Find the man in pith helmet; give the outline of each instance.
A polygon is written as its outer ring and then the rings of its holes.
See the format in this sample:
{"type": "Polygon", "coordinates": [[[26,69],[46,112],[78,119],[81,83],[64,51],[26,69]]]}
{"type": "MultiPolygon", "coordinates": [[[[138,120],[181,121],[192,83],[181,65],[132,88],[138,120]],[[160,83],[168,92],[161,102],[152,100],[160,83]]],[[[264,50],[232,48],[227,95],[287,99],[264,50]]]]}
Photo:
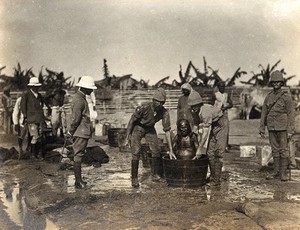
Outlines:
{"type": "Polygon", "coordinates": [[[191,107],[192,113],[195,120],[199,120],[201,122],[198,126],[199,132],[202,133],[201,139],[196,153],[196,158],[200,158],[202,154],[207,154],[209,159],[210,173],[210,179],[211,185],[219,185],[221,181],[221,175],[223,163],[223,156],[225,151],[227,140],[226,120],[223,115],[223,111],[218,107],[204,103],[202,98],[198,92],[194,91],[189,95],[188,102],[191,107]]]}
{"type": "Polygon", "coordinates": [[[290,94],[282,89],[284,82],[283,74],[279,71],[275,71],[271,74],[270,83],[274,89],[267,95],[263,104],[261,116],[260,127],[259,134],[260,132],[261,137],[265,137],[265,128],[266,126],[269,134],[269,141],[271,146],[274,163],[274,170],[273,175],[267,177],[266,179],[281,179],[281,181],[288,181],[287,169],[289,164],[288,140],[292,135],[294,131],[294,108],[291,96],[290,94]]]}
{"type": "Polygon", "coordinates": [[[159,140],[155,129],[155,125],[158,121],[162,120],[162,124],[166,137],[170,152],[169,153],[171,160],[176,158],[173,152],[171,141],[170,132],[171,128],[170,117],[168,112],[163,106],[166,100],[166,93],[164,89],[158,88],[154,94],[152,102],[145,103],[137,107],[135,111],[132,115],[127,127],[126,139],[125,140],[125,145],[129,145],[131,143],[132,154],[131,169],[131,173],[132,187],[137,188],[139,187],[138,174],[138,169],[140,156],[141,142],[143,137],[149,145],[151,151],[152,157],[152,180],[162,182],[163,180],[160,174],[161,154],[161,148],[159,144],[159,140]]]}
{"type": "Polygon", "coordinates": [[[82,76],[79,82],[75,85],[79,87],[79,88],[72,100],[72,106],[71,104],[72,113],[71,122],[69,130],[67,134],[68,137],[74,137],[73,147],[74,155],[74,166],[75,184],[75,188],[80,189],[85,188],[88,182],[83,181],[81,173],[81,168],[82,158],[85,152],[86,146],[87,148],[88,141],[92,135],[92,124],[90,118],[89,106],[86,99],[86,95],[90,95],[93,90],[97,88],[95,85],[94,79],[90,76],[82,76]]]}
{"type": "Polygon", "coordinates": [[[43,149],[44,143],[42,143],[43,139],[42,137],[45,124],[45,120],[43,108],[44,103],[41,94],[38,92],[41,85],[42,85],[37,77],[32,77],[27,85],[28,89],[22,96],[20,107],[24,118],[23,121],[24,125],[27,125],[31,141],[30,140],[31,154],[31,158],[44,158],[44,151],[43,149]]]}

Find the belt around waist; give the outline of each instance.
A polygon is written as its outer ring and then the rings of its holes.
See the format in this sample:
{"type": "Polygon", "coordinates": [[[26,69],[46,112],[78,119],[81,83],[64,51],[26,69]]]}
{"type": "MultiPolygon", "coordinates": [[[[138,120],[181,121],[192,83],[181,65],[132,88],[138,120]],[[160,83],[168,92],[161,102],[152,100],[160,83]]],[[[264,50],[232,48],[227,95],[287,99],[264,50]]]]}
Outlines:
{"type": "Polygon", "coordinates": [[[154,124],[153,126],[149,126],[139,123],[137,125],[145,129],[147,129],[154,128],[154,124]]]}

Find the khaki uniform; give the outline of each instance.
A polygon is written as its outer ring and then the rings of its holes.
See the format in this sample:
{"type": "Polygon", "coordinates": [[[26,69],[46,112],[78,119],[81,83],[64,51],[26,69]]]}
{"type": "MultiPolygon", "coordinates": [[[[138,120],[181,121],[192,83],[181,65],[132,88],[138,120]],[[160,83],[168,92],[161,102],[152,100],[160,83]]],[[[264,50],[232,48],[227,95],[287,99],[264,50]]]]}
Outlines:
{"type": "Polygon", "coordinates": [[[77,162],[81,162],[81,160],[87,146],[88,141],[92,134],[92,124],[90,120],[90,116],[88,104],[87,102],[84,94],[78,90],[76,94],[74,95],[71,108],[72,108],[72,115],[70,127],[69,131],[71,135],[73,135],[75,138],[73,145],[74,155],[74,161],[77,162]]]}
{"type": "Polygon", "coordinates": [[[210,129],[209,137],[208,138],[205,146],[203,146],[207,148],[207,154],[210,160],[211,159],[218,158],[222,160],[225,150],[227,141],[227,134],[226,119],[224,116],[222,111],[217,107],[208,104],[204,104],[201,108],[199,113],[200,121],[200,127],[202,126],[210,129]]]}
{"type": "Polygon", "coordinates": [[[269,134],[269,139],[272,150],[273,157],[277,157],[286,158],[289,156],[288,151],[287,137],[287,133],[293,133],[294,127],[294,108],[291,96],[286,92],[280,91],[275,94],[272,90],[265,99],[262,109],[261,119],[260,126],[260,132],[263,133],[265,132],[265,127],[267,127],[269,134]]]}
{"type": "Polygon", "coordinates": [[[161,151],[156,131],[154,126],[158,121],[162,120],[162,125],[165,132],[171,130],[170,117],[168,111],[164,107],[159,111],[157,112],[154,110],[152,102],[143,104],[142,106],[137,107],[135,111],[132,116],[133,122],[134,120],[134,125],[131,137],[132,157],[133,160],[139,160],[140,156],[141,140],[144,136],[149,146],[153,157],[160,157],[161,151]]]}

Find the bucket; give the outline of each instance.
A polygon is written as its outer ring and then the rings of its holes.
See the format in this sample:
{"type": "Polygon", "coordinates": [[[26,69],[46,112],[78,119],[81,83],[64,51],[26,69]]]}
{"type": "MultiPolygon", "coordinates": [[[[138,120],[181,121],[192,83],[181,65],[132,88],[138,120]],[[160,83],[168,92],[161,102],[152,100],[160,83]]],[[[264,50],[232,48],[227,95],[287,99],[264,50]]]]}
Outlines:
{"type": "Polygon", "coordinates": [[[103,129],[102,134],[103,136],[108,135],[108,131],[111,127],[111,124],[109,122],[105,122],[103,125],[103,129]]]}
{"type": "Polygon", "coordinates": [[[118,143],[119,151],[122,152],[131,152],[131,148],[129,146],[125,146],[124,144],[126,137],[126,133],[127,129],[125,128],[121,128],[118,133],[118,143]]]}
{"type": "Polygon", "coordinates": [[[95,126],[95,136],[103,136],[103,124],[101,123],[97,123],[95,126]]]}
{"type": "Polygon", "coordinates": [[[207,156],[204,156],[199,159],[191,160],[171,160],[168,156],[164,156],[163,159],[164,172],[167,183],[169,186],[178,187],[195,187],[202,186],[206,184],[206,179],[208,168],[208,160],[207,156]]]}
{"type": "Polygon", "coordinates": [[[119,147],[119,145],[118,136],[120,131],[123,132],[121,131],[125,129],[121,128],[111,128],[109,129],[108,130],[108,138],[109,146],[114,147],[119,147]]]}

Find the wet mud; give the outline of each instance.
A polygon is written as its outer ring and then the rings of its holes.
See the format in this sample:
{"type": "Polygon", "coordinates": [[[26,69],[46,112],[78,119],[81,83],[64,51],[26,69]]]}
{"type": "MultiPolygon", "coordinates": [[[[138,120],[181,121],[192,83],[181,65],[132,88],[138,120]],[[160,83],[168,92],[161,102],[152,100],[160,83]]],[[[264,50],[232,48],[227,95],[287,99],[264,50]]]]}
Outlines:
{"type": "Polygon", "coordinates": [[[104,144],[102,147],[110,157],[110,162],[99,167],[83,165],[83,177],[88,183],[88,188],[84,190],[75,190],[73,172],[69,170],[59,170],[59,164],[36,160],[11,160],[4,162],[0,168],[0,222],[4,229],[142,229],[285,229],[273,219],[279,217],[275,214],[270,218],[268,212],[275,213],[277,207],[289,207],[290,217],[283,219],[280,223],[288,220],[288,229],[294,229],[300,221],[295,219],[300,210],[300,170],[291,170],[292,181],[282,182],[278,180],[270,181],[265,180],[266,175],[270,172],[270,168],[263,169],[256,158],[240,158],[239,146],[233,146],[225,156],[221,186],[213,187],[208,184],[197,188],[170,187],[165,183],[152,182],[150,168],[144,168],[140,162],[139,177],[141,185],[139,189],[132,188],[130,178],[130,165],[131,155],[127,152],[121,152],[117,149],[104,144]]]}

